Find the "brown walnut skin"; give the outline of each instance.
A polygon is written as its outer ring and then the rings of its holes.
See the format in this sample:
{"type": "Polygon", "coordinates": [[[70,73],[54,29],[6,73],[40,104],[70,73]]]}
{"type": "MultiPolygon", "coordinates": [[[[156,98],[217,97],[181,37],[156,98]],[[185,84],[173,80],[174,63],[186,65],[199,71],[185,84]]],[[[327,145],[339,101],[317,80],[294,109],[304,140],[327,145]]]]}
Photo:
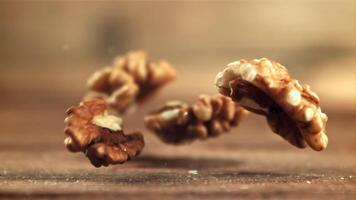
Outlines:
{"type": "Polygon", "coordinates": [[[296,125],[290,117],[282,110],[280,106],[273,101],[268,95],[248,82],[238,78],[231,82],[231,87],[235,88],[239,88],[238,90],[234,90],[230,95],[233,101],[240,101],[243,97],[251,99],[259,105],[264,108],[268,108],[268,113],[263,112],[260,110],[249,107],[246,107],[246,109],[254,113],[266,116],[267,121],[270,125],[270,127],[275,129],[273,131],[285,139],[293,145],[300,148],[305,148],[306,144],[303,138],[296,125]]]}
{"type": "MultiPolygon", "coordinates": [[[[79,103],[79,106],[75,106],[68,109],[66,113],[67,116],[65,120],[66,126],[65,133],[67,136],[65,140],[65,144],[68,150],[72,152],[83,152],[95,167],[106,166],[113,164],[121,164],[130,159],[138,155],[144,147],[144,141],[141,133],[137,133],[125,134],[120,127],[115,127],[115,130],[95,124],[95,117],[100,116],[107,116],[108,106],[105,100],[101,99],[93,99],[93,100],[79,103]]],[[[102,124],[106,122],[102,120],[102,124]]]]}

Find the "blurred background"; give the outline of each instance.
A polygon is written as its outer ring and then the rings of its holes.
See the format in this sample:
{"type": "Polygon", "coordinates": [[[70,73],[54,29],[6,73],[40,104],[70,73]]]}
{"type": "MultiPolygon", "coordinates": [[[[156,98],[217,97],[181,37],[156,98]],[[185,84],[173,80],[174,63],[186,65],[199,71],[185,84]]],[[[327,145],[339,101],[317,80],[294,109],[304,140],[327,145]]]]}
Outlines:
{"type": "MultiPolygon", "coordinates": [[[[286,66],[294,77],[306,83],[310,83],[321,97],[323,106],[336,112],[354,112],[355,86],[355,8],[353,0],[313,0],[307,1],[261,0],[247,1],[236,1],[208,2],[116,2],[26,1],[1,1],[0,6],[0,60],[2,101],[9,101],[18,106],[58,106],[59,104],[76,102],[85,90],[85,80],[94,70],[111,63],[114,56],[133,49],[146,49],[153,59],[166,58],[179,70],[178,80],[173,87],[193,87],[183,92],[193,97],[202,92],[216,92],[212,85],[215,74],[229,62],[243,58],[251,59],[265,57],[279,61],[286,66]],[[199,84],[192,84],[192,80],[199,76],[199,84]]],[[[168,94],[173,98],[182,98],[182,93],[168,94]]]]}
{"type": "MultiPolygon", "coordinates": [[[[355,0],[239,0],[234,1],[153,1],[133,2],[107,1],[103,2],[89,1],[0,1],[0,153],[2,169],[11,170],[15,166],[24,166],[34,169],[47,165],[51,169],[91,168],[83,156],[78,154],[74,155],[67,153],[63,146],[63,121],[66,108],[79,102],[86,89],[85,83],[88,76],[101,67],[111,64],[113,58],[130,50],[139,49],[146,49],[153,61],[164,57],[177,69],[178,75],[177,80],[164,87],[159,94],[134,113],[125,117],[125,125],[129,130],[136,126],[143,129],[142,120],[144,114],[168,100],[184,100],[191,103],[202,93],[212,94],[216,92],[213,83],[215,75],[229,62],[243,58],[249,59],[265,57],[278,61],[287,67],[293,77],[304,83],[310,84],[313,90],[319,94],[323,111],[329,115],[329,122],[330,152],[355,152],[355,91],[355,0]],[[33,156],[30,152],[35,152],[43,161],[28,161],[33,156]],[[63,161],[54,165],[52,161],[57,158],[63,161]]],[[[302,155],[301,151],[295,149],[270,131],[263,118],[252,116],[241,127],[237,134],[230,134],[224,138],[177,148],[164,145],[150,134],[146,134],[147,146],[143,154],[171,152],[186,155],[190,148],[209,152],[209,145],[215,145],[215,151],[223,151],[227,148],[243,151],[255,148],[266,151],[286,149],[292,151],[291,155],[302,155]]],[[[317,155],[309,150],[307,160],[317,155]]],[[[326,166],[333,166],[329,161],[324,161],[326,166]]],[[[349,165],[355,161],[348,160],[349,165]]],[[[338,161],[332,162],[337,165],[338,161]]]]}

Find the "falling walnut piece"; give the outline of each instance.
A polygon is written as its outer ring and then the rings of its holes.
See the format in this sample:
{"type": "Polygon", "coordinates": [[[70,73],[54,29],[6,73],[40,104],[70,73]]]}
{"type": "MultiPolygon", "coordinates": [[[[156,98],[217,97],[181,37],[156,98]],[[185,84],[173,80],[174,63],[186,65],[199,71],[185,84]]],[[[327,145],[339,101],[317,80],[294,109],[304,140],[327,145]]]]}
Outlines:
{"type": "Polygon", "coordinates": [[[321,111],[318,96],[311,90],[309,85],[302,85],[296,80],[290,77],[286,68],[278,63],[264,58],[248,61],[244,59],[228,64],[226,68],[217,75],[215,83],[220,93],[231,98],[249,111],[266,116],[269,125],[274,132],[280,135],[294,145],[301,148],[305,147],[306,143],[315,150],[319,151],[326,148],[328,141],[325,131],[326,123],[328,118],[326,114],[321,111]]]}
{"type": "Polygon", "coordinates": [[[150,96],[159,88],[175,78],[175,71],[167,61],[150,62],[146,53],[146,52],[140,50],[138,51],[132,51],[123,56],[120,56],[115,59],[112,66],[106,67],[94,73],[88,80],[87,84],[90,90],[83,100],[89,100],[98,97],[104,98],[110,106],[122,114],[127,109],[129,105],[137,101],[141,101],[150,96]]]}
{"type": "Polygon", "coordinates": [[[169,102],[160,109],[145,117],[144,121],[147,128],[154,132],[160,139],[167,143],[176,144],[190,142],[197,139],[205,139],[209,137],[214,137],[230,130],[232,126],[237,126],[242,116],[248,112],[236,104],[228,98],[221,95],[212,96],[201,95],[196,103],[190,106],[184,103],[175,101],[176,102],[169,102]]]}
{"type": "Polygon", "coordinates": [[[122,119],[116,116],[108,113],[108,106],[105,100],[101,99],[93,99],[93,100],[79,103],[79,106],[69,108],[66,112],[67,116],[65,120],[66,126],[65,133],[67,136],[64,141],[65,145],[70,152],[84,152],[90,161],[95,167],[106,166],[110,164],[116,164],[123,163],[138,155],[144,147],[144,141],[141,133],[124,134],[122,127],[122,119]]]}

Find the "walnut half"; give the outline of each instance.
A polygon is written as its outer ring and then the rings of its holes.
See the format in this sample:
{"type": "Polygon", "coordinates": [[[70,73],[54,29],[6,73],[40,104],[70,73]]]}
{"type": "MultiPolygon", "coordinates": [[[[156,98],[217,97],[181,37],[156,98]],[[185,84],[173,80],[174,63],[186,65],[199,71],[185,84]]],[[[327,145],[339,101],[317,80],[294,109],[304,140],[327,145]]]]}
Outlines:
{"type": "Polygon", "coordinates": [[[144,121],[147,128],[154,132],[160,139],[167,143],[173,144],[177,144],[191,142],[197,139],[203,140],[208,138],[217,136],[229,131],[233,126],[237,126],[242,116],[248,112],[243,109],[228,98],[221,95],[211,96],[201,95],[196,103],[190,106],[184,103],[176,101],[166,103],[166,105],[156,111],[145,117],[144,121]]]}
{"type": "Polygon", "coordinates": [[[169,63],[163,60],[156,62],[151,62],[148,57],[147,53],[141,50],[136,51],[131,51],[124,55],[116,58],[111,66],[106,67],[97,71],[88,79],[87,84],[90,90],[83,100],[88,100],[99,97],[105,99],[110,106],[120,113],[124,113],[130,105],[136,102],[141,102],[148,97],[153,95],[158,89],[175,78],[175,72],[169,63]]]}
{"type": "Polygon", "coordinates": [[[64,143],[68,150],[72,152],[83,152],[95,167],[106,166],[110,164],[120,164],[138,155],[144,147],[144,141],[141,133],[124,134],[122,127],[122,119],[109,113],[106,101],[102,99],[93,99],[93,100],[82,102],[77,106],[69,108],[66,113],[67,116],[65,120],[66,126],[65,133],[67,136],[64,141],[64,143]]]}
{"type": "Polygon", "coordinates": [[[302,85],[296,80],[290,77],[286,68],[277,62],[264,58],[248,61],[244,59],[230,63],[224,70],[217,75],[215,83],[220,93],[230,97],[235,101],[248,110],[255,113],[266,116],[269,125],[274,132],[280,135],[292,144],[301,148],[305,147],[306,143],[313,149],[319,151],[325,149],[328,143],[328,139],[325,133],[326,123],[328,119],[327,115],[321,111],[319,97],[311,90],[309,85],[302,85]]]}

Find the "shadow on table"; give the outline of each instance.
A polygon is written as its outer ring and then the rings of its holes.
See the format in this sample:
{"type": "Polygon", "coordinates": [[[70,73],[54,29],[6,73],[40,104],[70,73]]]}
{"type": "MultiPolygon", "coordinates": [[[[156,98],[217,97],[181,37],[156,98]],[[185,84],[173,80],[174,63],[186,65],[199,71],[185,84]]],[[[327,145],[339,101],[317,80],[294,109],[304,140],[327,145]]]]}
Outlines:
{"type": "Polygon", "coordinates": [[[206,169],[210,169],[227,168],[241,166],[242,162],[238,160],[227,159],[211,158],[198,158],[176,157],[162,157],[147,155],[141,156],[137,158],[129,163],[136,167],[143,168],[155,168],[178,169],[195,170],[206,169]]]}

